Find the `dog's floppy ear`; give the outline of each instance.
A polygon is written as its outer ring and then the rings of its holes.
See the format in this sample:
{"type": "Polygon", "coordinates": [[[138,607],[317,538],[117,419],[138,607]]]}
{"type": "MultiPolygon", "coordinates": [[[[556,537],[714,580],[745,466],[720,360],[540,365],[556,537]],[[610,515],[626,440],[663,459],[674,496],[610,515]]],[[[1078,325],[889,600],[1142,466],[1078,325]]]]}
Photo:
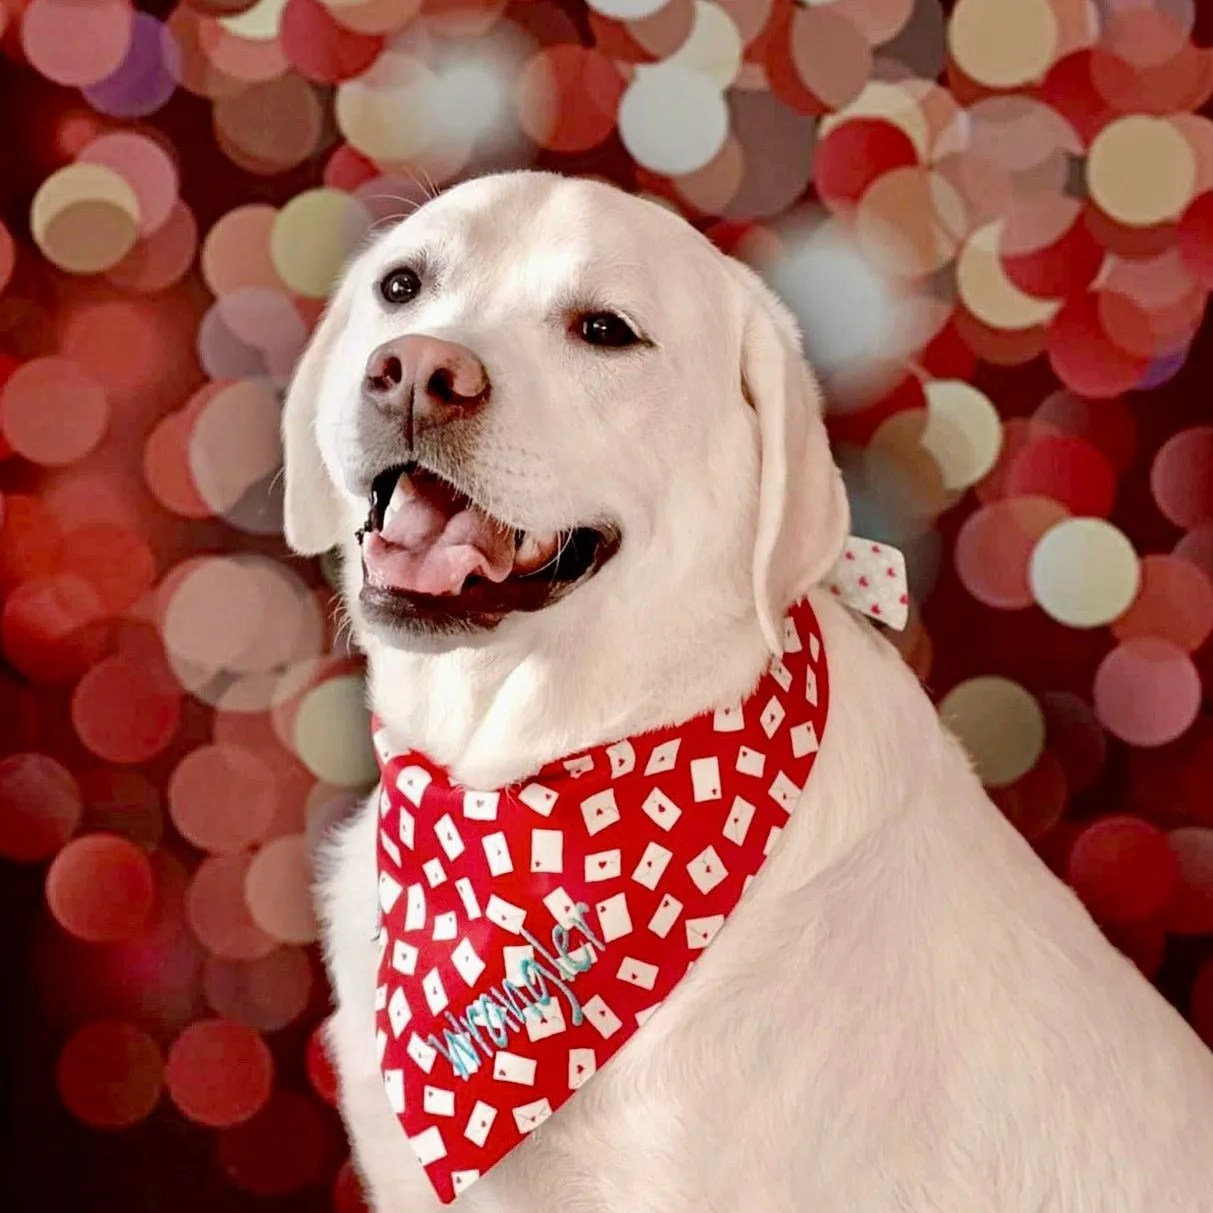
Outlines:
{"type": "Polygon", "coordinates": [[[755,603],[764,636],[773,653],[782,652],[782,619],[788,607],[825,576],[839,556],[850,528],[850,511],[842,478],[832,458],[822,414],[821,391],[802,354],[799,330],[791,314],[752,270],[735,261],[730,262],[742,286],[744,326],[741,353],[742,390],[758,415],[760,442],[760,478],[758,514],[752,572],[755,603]]]}
{"type": "Polygon", "coordinates": [[[284,533],[289,546],[300,555],[317,555],[336,545],[342,538],[342,506],[336,487],[322,460],[316,433],[318,403],[325,366],[337,338],[349,314],[348,293],[340,290],[330,301],[297,365],[285,397],[281,425],[285,481],[284,504],[284,533]]]}

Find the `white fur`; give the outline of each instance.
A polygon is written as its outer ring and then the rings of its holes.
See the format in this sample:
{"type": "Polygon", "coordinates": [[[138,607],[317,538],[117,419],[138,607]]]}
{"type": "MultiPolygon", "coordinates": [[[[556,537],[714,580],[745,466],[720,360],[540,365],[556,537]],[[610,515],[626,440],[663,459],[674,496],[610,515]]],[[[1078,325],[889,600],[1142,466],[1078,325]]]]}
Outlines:
{"type": "MultiPolygon", "coordinates": [[[[459,186],[380,239],[356,259],[297,374],[285,411],[288,537],[301,552],[343,543],[354,628],[370,659],[372,702],[399,744],[423,748],[468,786],[495,787],[566,753],[725,704],[754,682],[766,658],[772,620],[830,566],[847,528],[846,510],[792,322],[756,279],[667,212],[598,184],[514,173],[459,186]],[[535,529],[610,518],[623,525],[624,547],[596,578],[544,613],[510,620],[480,643],[408,649],[366,629],[356,606],[360,573],[351,535],[366,511],[357,480],[376,439],[359,427],[358,379],[371,348],[406,330],[463,340],[489,367],[495,392],[460,472],[513,525],[535,529]],[[587,304],[614,307],[644,328],[657,348],[621,358],[579,347],[568,333],[568,313],[587,304]],[[439,272],[431,293],[392,318],[373,301],[378,275],[424,248],[439,272]]],[[[815,595],[833,686],[825,741],[801,804],[741,907],[663,1007],[593,1081],[456,1203],[470,1213],[1150,1213],[1213,1209],[1213,1058],[1182,1020],[1116,950],[994,807],[911,673],[884,638],[826,596],[815,595]]],[[[376,1213],[432,1213],[438,1206],[385,1098],[373,1044],[375,877],[374,809],[367,806],[335,833],[322,858],[321,908],[337,1006],[331,1029],[344,1113],[376,1213]]]]}

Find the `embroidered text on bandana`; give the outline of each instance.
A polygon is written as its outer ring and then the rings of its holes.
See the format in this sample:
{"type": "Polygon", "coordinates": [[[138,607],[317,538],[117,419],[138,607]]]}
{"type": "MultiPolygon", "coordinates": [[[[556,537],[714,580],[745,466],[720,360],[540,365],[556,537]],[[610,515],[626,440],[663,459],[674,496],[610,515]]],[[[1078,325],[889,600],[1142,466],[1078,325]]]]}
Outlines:
{"type": "Polygon", "coordinates": [[[553,763],[524,783],[488,793],[454,787],[440,768],[418,753],[392,754],[377,729],[381,774],[379,837],[380,966],[376,1000],[377,1041],[387,1097],[441,1201],[448,1204],[558,1109],[639,1029],[712,941],[774,846],[805,785],[824,731],[828,704],[827,666],[816,617],[806,601],[785,620],[785,649],[743,704],[553,763]]]}

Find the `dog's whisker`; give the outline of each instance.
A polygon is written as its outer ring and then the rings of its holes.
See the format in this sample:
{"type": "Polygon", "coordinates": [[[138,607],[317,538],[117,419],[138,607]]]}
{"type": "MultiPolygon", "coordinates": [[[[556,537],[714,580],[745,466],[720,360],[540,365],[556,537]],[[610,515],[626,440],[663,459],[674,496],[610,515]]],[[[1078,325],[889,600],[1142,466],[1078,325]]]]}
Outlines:
{"type": "Polygon", "coordinates": [[[334,633],[334,648],[341,648],[343,634],[345,638],[344,648],[351,651],[357,648],[354,633],[352,616],[348,610],[342,606],[336,613],[336,629],[334,633]]]}
{"type": "Polygon", "coordinates": [[[433,201],[439,197],[439,191],[428,171],[422,165],[418,165],[417,172],[424,174],[425,182],[419,181],[415,173],[412,169],[407,170],[416,182],[426,192],[428,200],[433,201]]]}
{"type": "Polygon", "coordinates": [[[398,203],[403,206],[411,208],[406,214],[410,214],[421,208],[426,203],[393,194],[374,194],[363,196],[365,201],[385,201],[398,203]]]}
{"type": "Polygon", "coordinates": [[[381,217],[373,222],[366,230],[364,234],[364,239],[367,239],[378,234],[381,229],[392,225],[396,225],[408,218],[408,214],[404,213],[400,213],[381,217]]]}
{"type": "Polygon", "coordinates": [[[573,530],[569,529],[559,532],[558,544],[555,552],[536,572],[542,573],[550,569],[555,569],[559,564],[561,558],[567,549],[572,540],[573,530]]]}

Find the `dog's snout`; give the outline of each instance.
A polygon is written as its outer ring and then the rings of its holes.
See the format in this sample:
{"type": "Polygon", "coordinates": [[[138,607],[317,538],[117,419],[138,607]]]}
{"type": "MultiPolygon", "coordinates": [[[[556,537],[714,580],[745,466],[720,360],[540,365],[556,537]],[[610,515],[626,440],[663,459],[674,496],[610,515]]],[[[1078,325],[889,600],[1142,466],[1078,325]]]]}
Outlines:
{"type": "Polygon", "coordinates": [[[386,411],[407,414],[407,421],[423,420],[439,423],[450,411],[462,412],[477,408],[487,400],[490,384],[488,374],[480,360],[465,346],[431,336],[412,334],[384,343],[372,353],[367,363],[363,385],[364,397],[386,411]]]}

